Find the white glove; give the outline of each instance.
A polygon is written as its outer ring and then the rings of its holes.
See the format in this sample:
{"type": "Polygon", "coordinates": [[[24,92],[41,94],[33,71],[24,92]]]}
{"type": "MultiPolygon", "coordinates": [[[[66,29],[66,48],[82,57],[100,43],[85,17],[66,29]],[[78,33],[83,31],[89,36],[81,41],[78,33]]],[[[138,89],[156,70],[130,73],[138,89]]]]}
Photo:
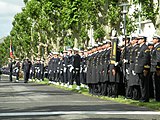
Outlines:
{"type": "Polygon", "coordinates": [[[132,74],[135,75],[136,75],[135,71],[133,70],[132,69],[132,74]]]}
{"type": "Polygon", "coordinates": [[[67,68],[65,66],[64,68],[64,72],[66,72],[67,68]]]}
{"type": "Polygon", "coordinates": [[[74,68],[72,65],[69,70],[71,73],[74,68]]]}
{"type": "Polygon", "coordinates": [[[124,63],[128,63],[128,60],[124,59],[123,60],[124,63]]]}
{"type": "Polygon", "coordinates": [[[15,71],[16,71],[17,74],[19,70],[18,71],[18,67],[15,71]]]}
{"type": "Polygon", "coordinates": [[[80,67],[80,73],[82,73],[82,67],[80,67]]]}
{"type": "Polygon", "coordinates": [[[118,64],[118,62],[117,62],[113,65],[117,66],[118,64]]]}
{"type": "Polygon", "coordinates": [[[71,67],[73,65],[68,65],[68,67],[71,67]]]}
{"type": "Polygon", "coordinates": [[[84,72],[85,74],[87,71],[87,67],[85,67],[84,72]]]}
{"type": "Polygon", "coordinates": [[[129,70],[127,69],[126,68],[126,73],[129,74],[129,70]]]}

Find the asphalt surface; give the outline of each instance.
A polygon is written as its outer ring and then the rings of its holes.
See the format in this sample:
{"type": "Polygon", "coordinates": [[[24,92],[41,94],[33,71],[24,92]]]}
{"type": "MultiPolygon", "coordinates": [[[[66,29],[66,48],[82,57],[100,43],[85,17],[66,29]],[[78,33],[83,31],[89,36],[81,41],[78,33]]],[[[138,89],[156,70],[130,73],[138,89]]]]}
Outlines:
{"type": "Polygon", "coordinates": [[[87,96],[77,93],[56,88],[52,86],[38,84],[36,83],[24,83],[21,81],[18,83],[10,83],[7,76],[1,76],[0,85],[0,120],[12,120],[10,119],[19,120],[24,120],[28,119],[37,120],[37,119],[46,120],[50,119],[51,120],[160,120],[160,112],[153,111],[144,107],[139,107],[117,103],[115,102],[102,100],[94,97],[87,96]]]}

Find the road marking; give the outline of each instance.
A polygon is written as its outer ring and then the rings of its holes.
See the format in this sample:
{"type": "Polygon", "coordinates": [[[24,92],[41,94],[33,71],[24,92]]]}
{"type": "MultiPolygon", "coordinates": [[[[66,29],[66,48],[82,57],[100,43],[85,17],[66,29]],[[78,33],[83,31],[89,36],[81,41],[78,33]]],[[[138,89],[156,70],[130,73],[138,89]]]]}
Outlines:
{"type": "Polygon", "coordinates": [[[85,114],[90,114],[94,115],[92,114],[96,115],[94,114],[109,115],[160,115],[160,112],[150,111],[58,111],[56,112],[20,112],[4,113],[0,113],[0,117],[17,116],[35,116],[42,115],[40,116],[51,115],[61,115],[80,114],[78,115],[85,114]]]}
{"type": "MultiPolygon", "coordinates": [[[[22,99],[21,101],[21,99],[18,101],[19,100],[15,101],[0,101],[0,104],[3,103],[15,104],[18,103],[18,104],[23,103],[31,103],[36,102],[37,104],[37,101],[32,100],[34,101],[29,101],[22,99]],[[23,100],[23,101],[22,102],[22,100],[23,100]]],[[[64,103],[106,103],[106,101],[62,101],[64,103]]],[[[38,101],[38,103],[59,103],[60,101],[38,101]]]]}

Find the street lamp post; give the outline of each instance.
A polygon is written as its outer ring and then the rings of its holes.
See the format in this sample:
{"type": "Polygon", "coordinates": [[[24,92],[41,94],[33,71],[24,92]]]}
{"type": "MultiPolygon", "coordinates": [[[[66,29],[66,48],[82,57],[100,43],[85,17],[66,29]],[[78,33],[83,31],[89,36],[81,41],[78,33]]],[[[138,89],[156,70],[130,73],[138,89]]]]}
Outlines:
{"type": "MultiPolygon", "coordinates": [[[[123,4],[119,5],[123,7],[123,11],[121,12],[123,15],[123,26],[124,34],[123,32],[125,39],[124,52],[124,58],[126,61],[126,51],[127,53],[126,48],[126,43],[127,45],[126,41],[127,42],[126,38],[127,40],[126,31],[126,15],[128,11],[128,8],[129,4],[127,3],[121,3],[123,4]]],[[[126,74],[127,76],[126,71],[126,64],[123,60],[124,64],[124,81],[126,81],[126,74]]]]}
{"type": "Polygon", "coordinates": [[[123,26],[124,34],[123,32],[125,39],[125,47],[126,45],[126,15],[128,11],[128,8],[129,4],[127,3],[121,3],[123,4],[119,5],[123,7],[123,11],[121,12],[123,15],[123,26]]]}

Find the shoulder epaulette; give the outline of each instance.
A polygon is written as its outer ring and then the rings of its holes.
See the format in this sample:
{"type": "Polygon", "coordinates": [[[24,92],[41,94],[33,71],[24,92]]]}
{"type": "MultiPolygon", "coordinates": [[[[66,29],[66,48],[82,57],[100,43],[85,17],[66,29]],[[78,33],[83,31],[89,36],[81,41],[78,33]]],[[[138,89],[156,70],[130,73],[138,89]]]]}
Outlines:
{"type": "Polygon", "coordinates": [[[146,49],[145,52],[150,52],[150,50],[148,49],[146,49]]]}
{"type": "Polygon", "coordinates": [[[150,68],[150,66],[149,65],[145,65],[144,68],[150,68]]]}
{"type": "Polygon", "coordinates": [[[160,51],[160,48],[157,48],[158,51],[160,51]]]}

